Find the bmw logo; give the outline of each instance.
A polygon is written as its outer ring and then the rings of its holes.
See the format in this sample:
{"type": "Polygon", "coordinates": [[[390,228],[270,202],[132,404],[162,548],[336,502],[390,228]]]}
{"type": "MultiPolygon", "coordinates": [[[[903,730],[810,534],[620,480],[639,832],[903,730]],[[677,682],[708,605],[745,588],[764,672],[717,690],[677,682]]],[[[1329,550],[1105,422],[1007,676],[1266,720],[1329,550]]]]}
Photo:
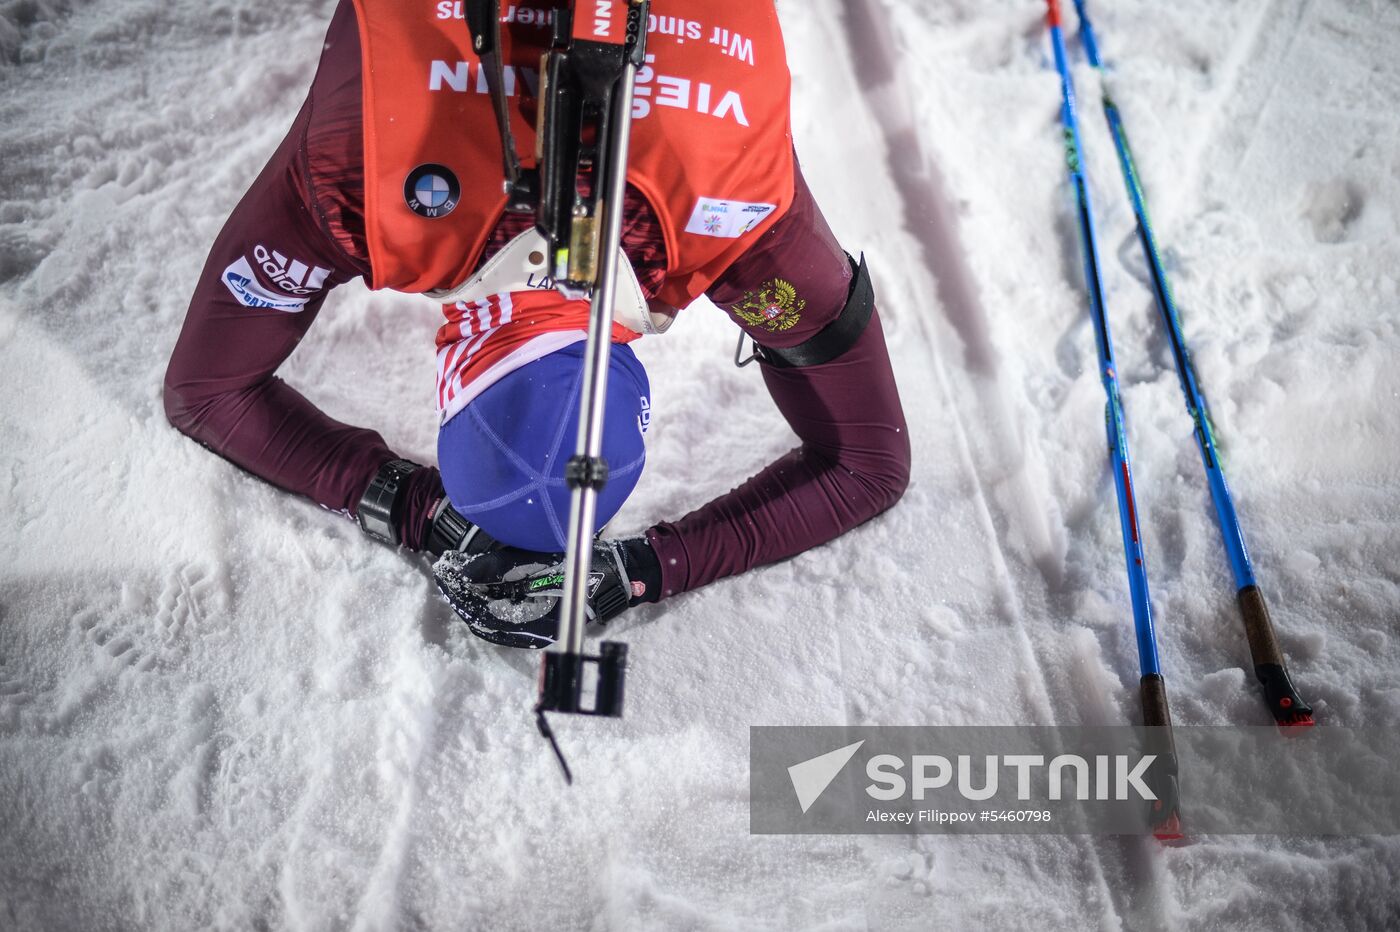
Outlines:
{"type": "Polygon", "coordinates": [[[408,175],[404,185],[404,197],[409,209],[420,216],[431,219],[443,217],[452,212],[458,204],[461,192],[457,177],[451,170],[439,164],[427,163],[414,168],[408,175]]]}

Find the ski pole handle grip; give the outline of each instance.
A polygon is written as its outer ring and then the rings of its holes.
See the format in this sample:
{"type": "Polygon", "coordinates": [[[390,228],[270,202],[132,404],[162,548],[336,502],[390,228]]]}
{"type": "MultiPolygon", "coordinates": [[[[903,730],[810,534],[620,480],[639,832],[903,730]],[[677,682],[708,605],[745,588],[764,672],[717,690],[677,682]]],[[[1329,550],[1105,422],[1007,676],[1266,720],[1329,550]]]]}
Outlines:
{"type": "Polygon", "coordinates": [[[1255,665],[1269,664],[1284,665],[1284,660],[1264,597],[1258,586],[1252,585],[1239,590],[1237,597],[1252,658],[1255,665]]]}
{"type": "Polygon", "coordinates": [[[1059,27],[1061,23],[1059,0],[1046,0],[1047,4],[1047,21],[1051,27],[1059,27]]]}
{"type": "Polygon", "coordinates": [[[1176,770],[1174,739],[1164,680],[1160,673],[1142,675],[1140,682],[1140,695],[1144,724],[1149,730],[1149,742],[1156,752],[1170,759],[1169,771],[1174,774],[1176,770]]]}
{"type": "Polygon", "coordinates": [[[1239,590],[1237,598],[1243,619],[1256,677],[1263,688],[1266,702],[1277,723],[1282,726],[1308,726],[1314,723],[1311,707],[1306,703],[1293,685],[1262,593],[1255,584],[1239,590]]]}
{"type": "Polygon", "coordinates": [[[1144,722],[1147,727],[1144,750],[1153,754],[1157,759],[1147,773],[1147,782],[1156,797],[1149,805],[1148,819],[1154,834],[1160,839],[1172,839],[1181,837],[1180,796],[1177,758],[1164,680],[1158,672],[1141,676],[1140,693],[1144,722]]]}

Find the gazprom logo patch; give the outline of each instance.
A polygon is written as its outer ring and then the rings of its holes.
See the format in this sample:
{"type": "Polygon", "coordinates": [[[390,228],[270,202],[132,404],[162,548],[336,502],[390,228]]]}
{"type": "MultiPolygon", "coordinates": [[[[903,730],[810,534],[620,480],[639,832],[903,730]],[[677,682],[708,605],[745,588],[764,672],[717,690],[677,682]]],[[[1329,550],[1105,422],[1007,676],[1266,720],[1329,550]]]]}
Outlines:
{"type": "Polygon", "coordinates": [[[454,173],[445,166],[434,163],[426,163],[413,169],[406,177],[404,187],[405,202],[412,212],[427,219],[437,219],[450,214],[459,203],[461,192],[460,185],[454,173]]]}
{"type": "Polygon", "coordinates": [[[295,296],[269,290],[260,284],[247,257],[241,256],[225,269],[221,279],[226,287],[240,303],[248,307],[273,309],[293,313],[302,311],[308,303],[309,298],[295,296]]]}

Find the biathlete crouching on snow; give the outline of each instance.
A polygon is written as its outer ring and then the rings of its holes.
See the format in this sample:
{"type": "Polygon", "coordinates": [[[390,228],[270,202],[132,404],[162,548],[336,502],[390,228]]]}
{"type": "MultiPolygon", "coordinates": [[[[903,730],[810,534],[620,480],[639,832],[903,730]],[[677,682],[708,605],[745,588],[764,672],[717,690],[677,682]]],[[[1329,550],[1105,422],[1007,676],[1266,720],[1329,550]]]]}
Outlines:
{"type": "MultiPolygon", "coordinates": [[[[481,64],[469,50],[468,29],[447,5],[404,7],[390,0],[356,0],[338,5],[310,93],[284,142],[230,217],[210,253],[165,378],[166,411],[174,426],[250,472],[356,519],[373,536],[438,556],[438,584],[475,633],[499,644],[543,648],[557,630],[557,584],[570,502],[563,471],[574,447],[588,305],[562,297],[545,275],[519,271],[542,265],[530,217],[505,211],[501,140],[481,64]],[[309,329],[330,289],[356,276],[375,288],[427,294],[446,302],[438,338],[439,471],[399,458],[375,431],[338,423],[273,374],[309,329]]],[[[627,343],[663,329],[678,309],[705,294],[753,338],[765,386],[802,444],[732,491],[674,522],[657,523],[638,538],[596,542],[588,613],[601,619],[824,544],[896,503],[909,481],[909,441],[867,269],[842,251],[815,204],[793,156],[788,116],[789,76],[772,2],[654,0],[646,68],[639,74],[623,234],[628,282],[614,328],[602,454],[612,470],[598,500],[596,532],[617,512],[642,475],[651,400],[646,373],[627,343]]],[[[533,151],[534,66],[550,38],[548,10],[566,7],[566,0],[539,0],[544,10],[510,7],[503,18],[512,126],[522,154],[533,151]]]]}

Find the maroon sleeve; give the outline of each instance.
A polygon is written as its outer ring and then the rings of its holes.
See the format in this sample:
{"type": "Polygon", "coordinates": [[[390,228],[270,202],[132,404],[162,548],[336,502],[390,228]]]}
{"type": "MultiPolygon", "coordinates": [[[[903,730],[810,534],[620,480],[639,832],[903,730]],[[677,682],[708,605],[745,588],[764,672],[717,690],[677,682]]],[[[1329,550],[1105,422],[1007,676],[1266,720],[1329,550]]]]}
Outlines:
{"type": "MultiPolygon", "coordinates": [[[[286,138],[229,218],[209,254],[166,373],[164,401],[171,424],[225,458],[276,485],[308,497],[330,509],[351,514],[380,465],[396,457],[377,432],[340,423],[274,374],[307,332],[331,288],[369,271],[363,253],[362,189],[358,36],[350,3],[337,8],[312,90],[286,138]]],[[[435,469],[415,472],[401,534],[408,545],[419,548],[430,510],[442,493],[435,469]]]]}
{"type": "MultiPolygon", "coordinates": [[[[787,558],[831,540],[894,505],[908,485],[911,446],[878,314],[874,312],[863,334],[850,349],[830,363],[800,368],[777,368],[761,363],[762,376],[773,399],[802,444],[742,485],[676,522],[657,524],[647,535],[661,563],[663,598],[755,567],[787,558]]],[[[845,306],[853,272],[798,172],[796,201],[787,214],[713,286],[709,296],[761,344],[782,348],[796,346],[824,328],[845,306]],[[791,284],[802,306],[769,321],[747,306],[779,279],[791,284]]]]}

